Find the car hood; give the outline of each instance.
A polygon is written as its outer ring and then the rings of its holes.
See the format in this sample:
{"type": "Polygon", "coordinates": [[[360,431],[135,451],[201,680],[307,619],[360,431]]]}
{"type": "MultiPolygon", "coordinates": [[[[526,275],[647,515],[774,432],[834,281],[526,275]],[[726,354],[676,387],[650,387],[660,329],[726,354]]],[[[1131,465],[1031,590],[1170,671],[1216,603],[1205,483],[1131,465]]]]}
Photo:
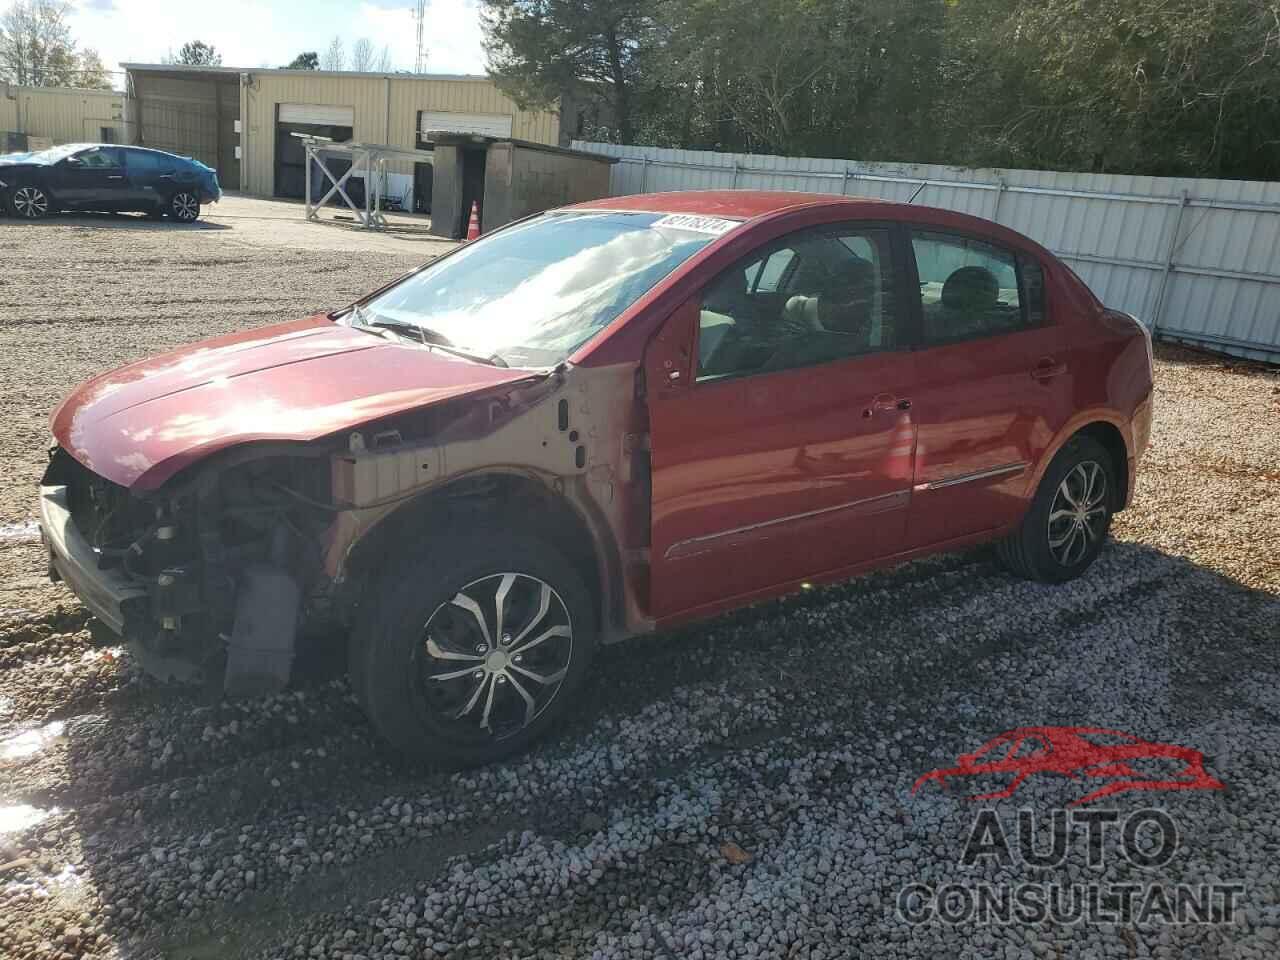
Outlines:
{"type": "Polygon", "coordinates": [[[184,467],[222,449],[256,441],[310,441],[386,417],[473,393],[480,393],[539,376],[526,370],[498,368],[390,340],[331,322],[324,315],[211,340],[114,370],[88,381],[65,399],[52,416],[54,440],[90,470],[120,485],[143,491],[157,488],[184,467]]]}

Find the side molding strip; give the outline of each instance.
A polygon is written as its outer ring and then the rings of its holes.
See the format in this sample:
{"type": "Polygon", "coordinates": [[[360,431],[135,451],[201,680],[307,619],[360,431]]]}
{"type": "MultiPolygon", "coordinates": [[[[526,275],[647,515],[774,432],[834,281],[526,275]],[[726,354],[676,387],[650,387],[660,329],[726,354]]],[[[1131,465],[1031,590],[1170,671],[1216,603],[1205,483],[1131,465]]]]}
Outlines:
{"type": "Polygon", "coordinates": [[[912,488],[916,492],[921,492],[940,489],[957,485],[1011,474],[1024,472],[1030,464],[1026,462],[1019,462],[976,472],[917,484],[912,488]]]}
{"type": "Polygon", "coordinates": [[[835,512],[855,509],[861,512],[876,513],[906,505],[910,491],[905,489],[802,513],[781,517],[737,528],[691,538],[674,543],[664,553],[664,559],[674,559],[704,552],[715,541],[736,538],[779,525],[811,519],[835,512]]]}

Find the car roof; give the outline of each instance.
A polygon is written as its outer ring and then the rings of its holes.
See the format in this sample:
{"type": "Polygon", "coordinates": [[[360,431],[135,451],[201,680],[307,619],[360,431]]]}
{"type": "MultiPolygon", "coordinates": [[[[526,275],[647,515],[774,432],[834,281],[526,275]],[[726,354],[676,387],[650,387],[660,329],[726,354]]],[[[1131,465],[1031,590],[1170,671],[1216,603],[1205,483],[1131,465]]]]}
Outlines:
{"type": "Polygon", "coordinates": [[[778,191],[719,190],[715,191],[683,191],[604,198],[574,205],[565,209],[592,209],[711,216],[728,219],[747,220],[791,209],[816,205],[847,206],[853,216],[873,207],[882,215],[885,207],[901,206],[894,202],[862,197],[847,197],[828,194],[778,191]]]}

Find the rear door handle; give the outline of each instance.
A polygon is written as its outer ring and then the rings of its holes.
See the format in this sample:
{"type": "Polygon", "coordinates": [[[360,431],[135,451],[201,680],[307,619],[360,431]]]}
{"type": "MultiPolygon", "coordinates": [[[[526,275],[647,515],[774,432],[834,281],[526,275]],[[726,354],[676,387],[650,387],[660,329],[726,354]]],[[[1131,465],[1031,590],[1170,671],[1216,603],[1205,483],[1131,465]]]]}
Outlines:
{"type": "Polygon", "coordinates": [[[1051,358],[1047,357],[1040,360],[1036,366],[1031,372],[1031,376],[1035,379],[1040,380],[1047,380],[1067,373],[1067,367],[1065,363],[1056,362],[1051,358]]]}
{"type": "Polygon", "coordinates": [[[125,176],[121,175],[110,175],[105,179],[114,181],[123,180],[125,176]]]}

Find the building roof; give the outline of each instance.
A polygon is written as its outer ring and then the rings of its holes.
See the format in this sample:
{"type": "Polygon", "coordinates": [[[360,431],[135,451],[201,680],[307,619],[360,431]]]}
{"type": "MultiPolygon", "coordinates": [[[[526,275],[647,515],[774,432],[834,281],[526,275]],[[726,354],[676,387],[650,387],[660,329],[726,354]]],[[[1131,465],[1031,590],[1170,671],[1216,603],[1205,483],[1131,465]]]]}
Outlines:
{"type": "Polygon", "coordinates": [[[430,73],[417,74],[406,72],[372,72],[334,71],[295,69],[176,64],[156,64],[123,62],[119,65],[130,72],[178,73],[235,75],[246,74],[263,75],[261,74],[313,77],[364,78],[403,80],[427,80],[461,82],[493,82],[487,75],[430,73]]]}

